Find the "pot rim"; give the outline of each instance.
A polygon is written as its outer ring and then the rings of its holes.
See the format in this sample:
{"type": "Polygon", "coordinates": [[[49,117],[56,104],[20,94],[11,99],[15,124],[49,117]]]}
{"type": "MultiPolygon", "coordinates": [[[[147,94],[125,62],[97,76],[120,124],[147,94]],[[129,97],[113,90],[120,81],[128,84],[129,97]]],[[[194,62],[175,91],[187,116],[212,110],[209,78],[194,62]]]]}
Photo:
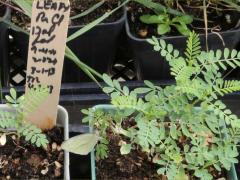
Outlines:
{"type": "MultiPolygon", "coordinates": [[[[65,140],[69,139],[69,135],[68,118],[68,114],[67,110],[63,107],[59,105],[58,106],[58,111],[57,126],[59,126],[64,128],[64,140],[65,140]]],[[[64,180],[70,180],[69,163],[69,152],[65,151],[64,152],[64,180]]],[[[5,109],[8,111],[14,110],[5,104],[0,104],[0,109],[5,109]]]]}

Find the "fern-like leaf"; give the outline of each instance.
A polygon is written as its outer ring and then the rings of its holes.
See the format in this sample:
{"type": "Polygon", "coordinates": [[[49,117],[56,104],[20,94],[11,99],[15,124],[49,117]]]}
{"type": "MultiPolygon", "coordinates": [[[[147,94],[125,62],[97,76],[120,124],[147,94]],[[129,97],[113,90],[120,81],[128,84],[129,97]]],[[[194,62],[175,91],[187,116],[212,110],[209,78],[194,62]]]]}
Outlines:
{"type": "Polygon", "coordinates": [[[46,135],[42,133],[41,129],[40,129],[34,125],[30,124],[25,124],[21,126],[18,130],[19,133],[23,136],[24,136],[26,141],[30,141],[31,143],[36,145],[37,147],[41,147],[41,146],[45,148],[47,146],[48,142],[46,135]]]}
{"type": "Polygon", "coordinates": [[[133,95],[127,96],[117,96],[113,98],[112,99],[111,103],[115,106],[119,108],[120,109],[133,109],[137,111],[144,112],[144,109],[146,108],[143,107],[144,103],[142,99],[138,99],[136,96],[136,95],[131,94],[133,95]]]}
{"type": "Polygon", "coordinates": [[[144,119],[141,119],[137,121],[137,125],[139,129],[139,131],[137,133],[138,140],[140,145],[141,145],[143,149],[147,149],[151,146],[155,146],[155,145],[160,143],[160,134],[161,136],[158,126],[158,122],[157,124],[156,120],[149,121],[144,119]]]}
{"type": "Polygon", "coordinates": [[[197,58],[199,62],[200,63],[195,65],[198,66],[203,67],[206,69],[211,69],[217,71],[220,69],[226,70],[228,66],[234,69],[237,67],[240,67],[240,52],[237,52],[235,49],[231,51],[227,48],[225,48],[222,54],[222,51],[218,50],[216,52],[212,51],[206,52],[202,52],[197,58]]]}
{"type": "Polygon", "coordinates": [[[164,39],[160,39],[159,42],[156,37],[151,38],[153,39],[148,39],[148,42],[153,45],[153,47],[155,51],[159,51],[160,55],[165,58],[168,62],[170,62],[175,59],[179,58],[179,51],[175,49],[174,49],[172,44],[166,44],[166,41],[162,40],[164,39]]]}
{"type": "Polygon", "coordinates": [[[227,109],[225,104],[222,101],[218,100],[213,103],[210,103],[208,109],[209,107],[209,110],[214,112],[217,116],[219,116],[220,119],[224,120],[227,125],[229,125],[233,122],[237,121],[240,122],[236,115],[232,114],[231,110],[227,109]]]}
{"type": "Polygon", "coordinates": [[[184,59],[182,58],[177,58],[179,59],[175,59],[169,63],[171,67],[171,74],[175,76],[176,77],[182,70],[183,69],[187,66],[187,65],[184,59]]]}
{"type": "Polygon", "coordinates": [[[197,72],[198,72],[198,68],[197,67],[187,66],[187,65],[184,59],[180,57],[180,58],[172,60],[170,63],[171,69],[171,75],[175,76],[176,81],[181,81],[183,82],[187,80],[190,80],[191,76],[197,72]]]}
{"type": "Polygon", "coordinates": [[[17,112],[24,117],[23,118],[23,119],[31,113],[35,112],[36,110],[43,101],[48,97],[49,93],[49,89],[46,87],[42,86],[38,86],[38,87],[31,89],[26,93],[20,102],[17,108],[17,112]]]}
{"type": "Polygon", "coordinates": [[[200,43],[199,35],[197,34],[193,31],[194,32],[191,32],[187,41],[187,47],[185,53],[185,54],[187,58],[188,62],[193,61],[194,61],[201,52],[201,48],[200,43]]]}
{"type": "Polygon", "coordinates": [[[14,114],[6,111],[0,111],[0,127],[4,129],[9,128],[16,128],[17,124],[16,118],[14,114]]]}
{"type": "Polygon", "coordinates": [[[225,80],[227,81],[222,81],[218,84],[215,86],[213,86],[213,87],[217,93],[218,93],[222,96],[226,95],[224,94],[232,93],[238,91],[240,91],[240,81],[236,80],[225,80]]]}
{"type": "Polygon", "coordinates": [[[196,80],[188,81],[183,82],[185,83],[179,84],[176,88],[176,90],[178,90],[184,93],[193,95],[199,98],[200,100],[203,96],[203,95],[206,91],[204,82],[198,79],[194,79],[196,80]]]}

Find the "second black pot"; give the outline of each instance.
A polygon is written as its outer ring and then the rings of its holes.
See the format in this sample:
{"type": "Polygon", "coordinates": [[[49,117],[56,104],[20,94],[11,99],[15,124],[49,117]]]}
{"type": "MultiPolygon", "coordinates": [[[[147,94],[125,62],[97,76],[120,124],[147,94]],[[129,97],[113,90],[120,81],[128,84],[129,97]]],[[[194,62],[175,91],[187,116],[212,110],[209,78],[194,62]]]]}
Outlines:
{"type": "MultiPolygon", "coordinates": [[[[109,73],[112,65],[116,57],[116,52],[118,45],[118,40],[124,26],[125,16],[123,15],[120,19],[115,22],[109,23],[99,24],[89,31],[68,43],[67,44],[69,48],[73,51],[80,60],[95,70],[100,73],[109,73]]],[[[66,60],[64,63],[64,67],[63,82],[86,82],[93,81],[81,70],[70,60],[66,60]]],[[[69,36],[78,30],[84,26],[77,26],[69,28],[69,36]]]]}
{"type": "MultiPolygon", "coordinates": [[[[170,71],[168,63],[165,60],[159,53],[154,51],[152,45],[148,43],[146,39],[141,39],[134,36],[130,31],[129,23],[127,19],[125,25],[128,37],[128,39],[134,55],[134,57],[138,80],[165,80],[174,78],[170,75],[170,71]]],[[[236,49],[240,42],[240,29],[235,30],[231,30],[219,33],[219,35],[212,33],[208,33],[208,46],[209,50],[223,49],[226,47],[230,49],[236,49]],[[222,39],[218,36],[221,35],[222,39]],[[226,45],[223,45],[223,41],[224,43],[226,45]]],[[[183,54],[185,50],[187,37],[181,36],[173,36],[169,37],[162,37],[157,39],[161,39],[165,40],[167,44],[172,44],[175,49],[179,50],[180,54],[183,54]]],[[[200,38],[202,50],[206,50],[206,40],[204,34],[200,34],[200,38]]]]}

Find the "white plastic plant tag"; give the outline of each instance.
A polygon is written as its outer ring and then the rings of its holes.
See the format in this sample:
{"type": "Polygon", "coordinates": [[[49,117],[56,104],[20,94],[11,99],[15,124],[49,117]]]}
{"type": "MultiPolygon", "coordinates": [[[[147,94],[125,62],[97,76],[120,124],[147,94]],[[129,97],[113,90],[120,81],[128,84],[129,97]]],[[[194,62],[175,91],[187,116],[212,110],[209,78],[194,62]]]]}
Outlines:
{"type": "Polygon", "coordinates": [[[26,82],[26,92],[30,89],[39,86],[45,86],[49,87],[50,95],[45,102],[41,104],[37,111],[32,113],[28,118],[29,121],[35,124],[42,129],[50,129],[56,125],[57,107],[59,100],[63,64],[66,44],[68,25],[69,21],[70,9],[70,5],[69,0],[34,0],[32,8],[31,30],[30,35],[29,47],[28,56],[27,73],[26,82]]]}

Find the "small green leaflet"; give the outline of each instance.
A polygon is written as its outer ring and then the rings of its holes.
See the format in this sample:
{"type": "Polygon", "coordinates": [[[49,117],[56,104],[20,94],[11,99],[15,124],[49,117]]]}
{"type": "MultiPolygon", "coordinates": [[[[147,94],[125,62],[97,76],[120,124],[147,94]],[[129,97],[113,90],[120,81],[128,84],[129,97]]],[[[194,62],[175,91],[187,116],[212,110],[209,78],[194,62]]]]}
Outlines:
{"type": "Polygon", "coordinates": [[[82,155],[86,155],[92,151],[94,147],[98,142],[100,138],[98,135],[90,133],[86,134],[82,134],[69,139],[63,142],[61,146],[62,148],[63,149],[69,152],[82,155]]]}

